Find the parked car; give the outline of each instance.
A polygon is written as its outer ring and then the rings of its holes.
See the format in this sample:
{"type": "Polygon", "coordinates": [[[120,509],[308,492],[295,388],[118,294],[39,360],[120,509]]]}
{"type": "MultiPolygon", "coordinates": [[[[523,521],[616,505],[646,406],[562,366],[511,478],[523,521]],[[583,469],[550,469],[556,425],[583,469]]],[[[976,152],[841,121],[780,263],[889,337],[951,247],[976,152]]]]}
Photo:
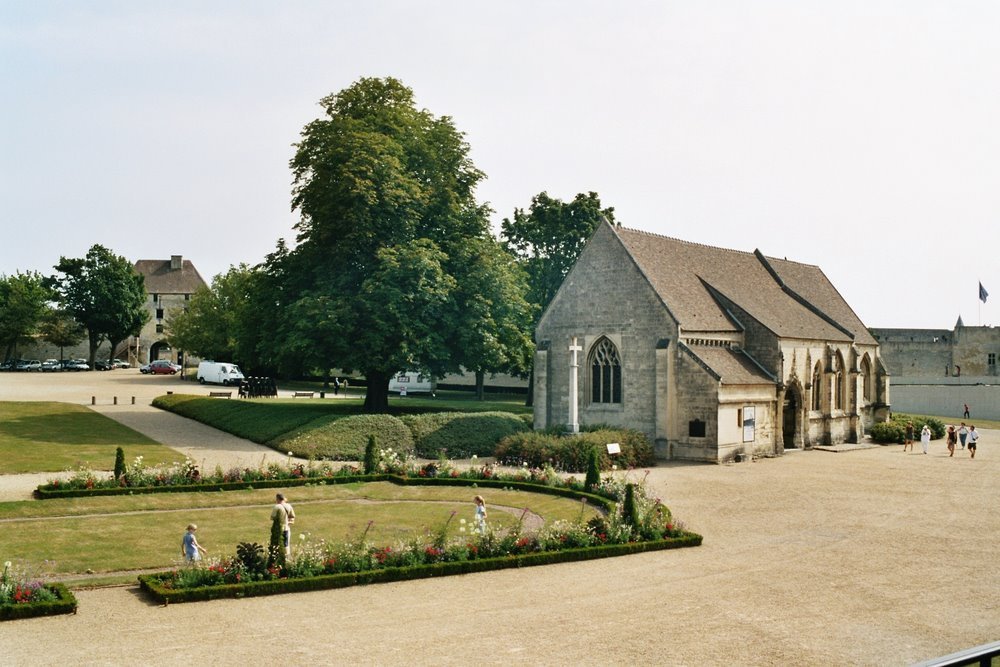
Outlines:
{"type": "Polygon", "coordinates": [[[197,373],[197,379],[202,384],[208,383],[221,384],[225,386],[233,385],[238,386],[243,382],[244,377],[237,365],[231,363],[208,361],[202,361],[199,365],[197,373]]]}
{"type": "Polygon", "coordinates": [[[124,368],[129,368],[130,364],[126,361],[121,359],[113,359],[112,364],[113,368],[117,369],[124,368]]]}
{"type": "Polygon", "coordinates": [[[113,366],[112,366],[111,362],[104,360],[97,360],[94,364],[94,370],[107,371],[112,370],[113,366]]]}
{"type": "Polygon", "coordinates": [[[8,360],[0,363],[0,371],[11,371],[15,369],[16,365],[16,361],[12,360],[8,360]]]}
{"type": "Polygon", "coordinates": [[[144,374],[169,374],[173,375],[182,370],[182,367],[167,360],[156,360],[144,366],[140,367],[140,372],[144,374]]]}
{"type": "Polygon", "coordinates": [[[41,365],[42,365],[40,360],[23,360],[19,362],[16,369],[19,371],[41,371],[41,365]]]}
{"type": "Polygon", "coordinates": [[[52,372],[59,371],[63,370],[60,361],[55,359],[49,359],[42,362],[40,370],[44,372],[52,372]]]}
{"type": "Polygon", "coordinates": [[[67,362],[64,362],[64,369],[68,371],[87,371],[91,370],[85,359],[72,359],[67,362]]]}

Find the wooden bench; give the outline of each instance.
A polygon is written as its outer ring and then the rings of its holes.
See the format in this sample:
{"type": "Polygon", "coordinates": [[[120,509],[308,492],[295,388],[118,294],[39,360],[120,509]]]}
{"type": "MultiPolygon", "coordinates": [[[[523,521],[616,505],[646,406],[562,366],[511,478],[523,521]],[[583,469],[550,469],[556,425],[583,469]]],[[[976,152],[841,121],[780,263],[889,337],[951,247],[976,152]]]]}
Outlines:
{"type": "Polygon", "coordinates": [[[312,398],[315,392],[311,391],[297,391],[293,393],[293,398],[301,398],[299,397],[312,398]]]}
{"type": "Polygon", "coordinates": [[[209,391],[209,397],[218,397],[231,398],[232,391],[209,391]]]}

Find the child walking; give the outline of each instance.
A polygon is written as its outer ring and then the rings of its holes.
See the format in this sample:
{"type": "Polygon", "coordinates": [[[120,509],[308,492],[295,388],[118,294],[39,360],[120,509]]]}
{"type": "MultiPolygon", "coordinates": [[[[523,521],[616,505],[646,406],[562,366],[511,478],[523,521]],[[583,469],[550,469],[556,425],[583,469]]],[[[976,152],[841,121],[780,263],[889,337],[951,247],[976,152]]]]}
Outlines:
{"type": "Polygon", "coordinates": [[[480,535],[484,535],[486,531],[486,523],[487,515],[484,498],[480,495],[476,495],[474,498],[475,506],[475,528],[480,535]]]}
{"type": "Polygon", "coordinates": [[[187,531],[183,537],[181,546],[182,554],[186,562],[190,563],[194,563],[201,560],[202,554],[206,554],[207,550],[198,543],[194,533],[197,529],[197,525],[192,523],[187,526],[187,531]]]}

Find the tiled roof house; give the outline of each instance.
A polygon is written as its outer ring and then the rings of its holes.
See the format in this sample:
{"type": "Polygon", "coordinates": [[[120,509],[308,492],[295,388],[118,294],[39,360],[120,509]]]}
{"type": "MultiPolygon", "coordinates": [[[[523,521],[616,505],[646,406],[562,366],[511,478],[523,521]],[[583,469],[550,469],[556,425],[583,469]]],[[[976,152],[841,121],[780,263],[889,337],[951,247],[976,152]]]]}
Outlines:
{"type": "Polygon", "coordinates": [[[535,427],[576,424],[605,423],[640,429],[652,437],[659,457],[723,461],[739,456],[778,455],[786,449],[858,441],[867,427],[888,412],[888,377],[880,360],[878,343],[819,267],[745,252],[707,246],[601,223],[542,317],[536,331],[535,427]],[[577,349],[575,402],[570,393],[574,366],[571,346],[577,349]]]}
{"type": "Polygon", "coordinates": [[[144,276],[145,286],[148,296],[147,306],[151,316],[137,339],[133,338],[129,343],[129,355],[140,364],[157,359],[168,359],[178,363],[178,350],[172,349],[166,339],[166,322],[172,312],[185,309],[190,298],[200,287],[205,287],[206,283],[191,261],[183,259],[182,255],[174,255],[169,259],[142,259],[135,262],[134,271],[144,276]]]}

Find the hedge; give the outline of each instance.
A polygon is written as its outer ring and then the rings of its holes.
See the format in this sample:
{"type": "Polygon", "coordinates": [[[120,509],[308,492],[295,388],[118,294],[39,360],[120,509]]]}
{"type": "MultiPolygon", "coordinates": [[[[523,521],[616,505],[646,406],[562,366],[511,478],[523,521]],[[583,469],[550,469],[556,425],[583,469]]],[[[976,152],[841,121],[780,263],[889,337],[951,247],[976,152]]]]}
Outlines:
{"type": "Polygon", "coordinates": [[[284,579],[183,589],[165,588],[159,584],[165,574],[142,575],[138,577],[141,588],[163,604],[230,598],[237,598],[331,589],[359,585],[411,580],[439,576],[476,573],[518,567],[527,567],[611,557],[661,550],[698,546],[702,543],[702,536],[691,532],[679,537],[653,541],[599,546],[548,552],[541,552],[496,558],[438,563],[408,567],[388,568],[350,573],[343,573],[291,579],[284,579]]]}
{"type": "Polygon", "coordinates": [[[401,485],[475,486],[489,488],[514,489],[544,493],[577,499],[586,499],[589,503],[609,509],[614,502],[601,496],[565,487],[557,487],[525,481],[501,479],[483,479],[463,477],[425,477],[384,474],[367,475],[337,475],[326,477],[273,479],[248,482],[227,482],[164,486],[45,490],[40,488],[34,490],[35,497],[42,500],[62,498],[162,493],[229,491],[272,488],[291,488],[300,486],[360,483],[387,481],[401,485]]]}
{"type": "Polygon", "coordinates": [[[602,469],[610,469],[613,464],[623,468],[650,466],[655,464],[654,450],[644,433],[631,429],[602,429],[590,432],[575,434],[557,434],[542,432],[525,432],[506,437],[499,443],[495,451],[498,461],[514,465],[525,462],[534,467],[539,467],[548,463],[559,469],[570,472],[586,472],[589,451],[596,447],[600,455],[600,465],[602,469]],[[612,458],[607,452],[606,445],[613,442],[620,443],[621,453],[612,458]]]}
{"type": "Polygon", "coordinates": [[[75,597],[63,583],[52,583],[44,586],[58,597],[57,601],[9,604],[0,605],[0,621],[13,620],[43,616],[76,613],[78,604],[75,597]]]}
{"type": "Polygon", "coordinates": [[[531,429],[521,416],[509,412],[490,411],[478,413],[463,413],[447,412],[405,416],[401,419],[410,429],[414,437],[416,454],[425,458],[436,458],[443,452],[451,459],[469,458],[474,455],[482,457],[492,456],[497,443],[507,436],[531,429]]]}
{"type": "Polygon", "coordinates": [[[375,436],[378,447],[385,449],[390,448],[401,454],[412,453],[414,449],[413,437],[408,427],[399,418],[384,414],[322,417],[268,443],[273,448],[291,452],[300,457],[321,459],[358,461],[363,459],[365,449],[370,435],[375,436]]]}

